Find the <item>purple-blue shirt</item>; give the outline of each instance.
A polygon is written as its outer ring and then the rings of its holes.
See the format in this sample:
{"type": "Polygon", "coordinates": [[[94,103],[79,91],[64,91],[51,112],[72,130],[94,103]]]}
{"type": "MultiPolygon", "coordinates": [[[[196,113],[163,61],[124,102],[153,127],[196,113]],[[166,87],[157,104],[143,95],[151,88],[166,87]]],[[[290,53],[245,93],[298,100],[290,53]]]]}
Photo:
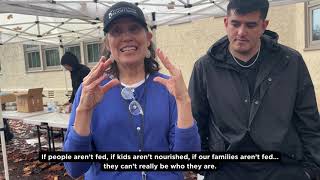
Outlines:
{"type": "MultiPolygon", "coordinates": [[[[200,151],[200,140],[196,123],[194,123],[192,127],[184,129],[178,128],[176,124],[177,120],[177,106],[174,98],[163,85],[153,81],[156,76],[160,76],[164,78],[169,78],[161,73],[154,73],[149,76],[143,84],[134,89],[135,98],[141,105],[145,116],[135,116],[130,113],[128,107],[131,100],[125,100],[121,95],[121,86],[119,85],[112,88],[105,94],[102,101],[95,107],[92,118],[91,125],[91,134],[88,136],[80,136],[74,130],[73,126],[75,118],[75,111],[79,103],[82,87],[81,85],[78,90],[75,98],[64,145],[64,151],[80,151],[89,152],[93,151],[104,152],[120,152],[157,151],[167,152],[170,151],[200,151]],[[141,139],[143,133],[143,147],[141,139]]],[[[100,169],[100,163],[69,162],[65,162],[65,167],[70,176],[78,177],[85,173],[85,179],[108,179],[113,180],[142,179],[141,172],[122,172],[118,171],[110,172],[105,172],[100,169]]],[[[167,172],[147,171],[147,180],[183,180],[182,172],[167,172]]],[[[111,79],[107,79],[102,83],[105,84],[111,79]]]]}

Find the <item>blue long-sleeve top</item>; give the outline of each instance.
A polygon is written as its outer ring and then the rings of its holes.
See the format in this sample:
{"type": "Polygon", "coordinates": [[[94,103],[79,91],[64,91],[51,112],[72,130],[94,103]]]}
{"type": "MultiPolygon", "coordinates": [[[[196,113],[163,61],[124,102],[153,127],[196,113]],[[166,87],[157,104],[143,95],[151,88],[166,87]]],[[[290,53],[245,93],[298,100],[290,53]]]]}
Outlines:
{"type": "MultiPolygon", "coordinates": [[[[172,151],[200,151],[200,140],[196,123],[193,123],[192,127],[184,129],[177,127],[177,106],[174,98],[163,85],[152,80],[157,76],[169,78],[161,73],[153,73],[147,78],[145,82],[134,90],[136,100],[141,104],[145,116],[140,115],[136,116],[130,114],[128,107],[131,100],[124,100],[121,94],[121,86],[119,85],[112,88],[104,95],[103,99],[94,109],[91,122],[91,132],[89,136],[81,136],[76,133],[73,127],[75,116],[75,112],[80,100],[82,86],[78,89],[73,106],[73,109],[70,117],[69,126],[66,135],[64,147],[64,151],[85,152],[97,151],[100,152],[122,152],[155,151],[169,152],[172,151]],[[141,146],[141,140],[138,131],[140,130],[144,121],[143,136],[143,146],[141,146]]],[[[118,171],[110,172],[105,172],[100,169],[100,163],[94,162],[64,162],[67,173],[73,177],[78,177],[85,173],[85,178],[91,180],[95,179],[118,180],[125,180],[132,179],[137,180],[142,179],[141,172],[122,172],[118,171]]],[[[147,180],[183,180],[182,172],[167,172],[147,171],[147,180]]],[[[101,84],[105,84],[111,79],[107,79],[101,84]]]]}

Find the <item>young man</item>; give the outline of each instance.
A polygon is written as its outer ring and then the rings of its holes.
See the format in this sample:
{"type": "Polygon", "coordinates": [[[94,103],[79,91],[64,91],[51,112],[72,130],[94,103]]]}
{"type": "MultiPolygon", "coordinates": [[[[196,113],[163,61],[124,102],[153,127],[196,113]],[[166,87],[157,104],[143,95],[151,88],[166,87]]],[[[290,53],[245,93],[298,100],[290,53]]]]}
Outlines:
{"type": "Polygon", "coordinates": [[[85,77],[89,74],[90,70],[91,69],[80,63],[78,59],[74,54],[70,52],[66,52],[62,57],[61,60],[61,64],[66,70],[70,71],[71,75],[72,85],[72,93],[70,98],[66,104],[67,104],[67,113],[70,113],[71,111],[72,104],[74,100],[77,90],[85,77]]]}
{"type": "Polygon", "coordinates": [[[223,152],[251,152],[276,151],[281,153],[281,162],[232,162],[220,164],[217,171],[205,173],[205,179],[214,180],[242,180],[247,179],[262,180],[280,180],[287,179],[294,180],[315,179],[319,172],[320,162],[320,121],[313,84],[303,58],[297,51],[277,43],[277,34],[268,32],[274,37],[263,35],[269,22],[266,18],[269,6],[268,0],[230,0],[227,10],[227,16],[223,19],[227,35],[214,44],[208,51],[206,55],[202,56],[195,64],[190,82],[189,89],[192,100],[192,108],[194,117],[197,121],[204,151],[223,152]]]}

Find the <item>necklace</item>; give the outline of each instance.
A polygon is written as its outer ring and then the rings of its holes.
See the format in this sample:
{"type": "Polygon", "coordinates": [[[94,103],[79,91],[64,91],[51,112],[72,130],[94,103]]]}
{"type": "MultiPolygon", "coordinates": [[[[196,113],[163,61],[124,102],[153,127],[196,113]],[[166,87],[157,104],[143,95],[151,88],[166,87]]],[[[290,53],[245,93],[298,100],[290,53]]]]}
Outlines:
{"type": "Polygon", "coordinates": [[[230,53],[234,61],[240,66],[244,68],[248,68],[254,65],[258,58],[260,54],[260,47],[262,46],[259,46],[258,52],[256,58],[255,59],[251,64],[247,65],[243,65],[237,61],[235,57],[233,56],[231,52],[230,53]]]}

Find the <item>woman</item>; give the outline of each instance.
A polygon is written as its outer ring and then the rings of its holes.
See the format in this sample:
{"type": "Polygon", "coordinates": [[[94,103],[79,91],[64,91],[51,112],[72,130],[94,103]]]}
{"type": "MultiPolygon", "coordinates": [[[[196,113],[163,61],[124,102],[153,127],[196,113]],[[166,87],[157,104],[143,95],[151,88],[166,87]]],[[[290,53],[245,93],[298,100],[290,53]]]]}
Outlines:
{"type": "Polygon", "coordinates": [[[72,85],[72,94],[70,98],[66,104],[67,106],[67,112],[68,114],[71,110],[72,104],[74,100],[75,96],[75,94],[80,85],[83,81],[84,77],[85,77],[89,74],[90,70],[88,67],[82,64],[80,64],[78,59],[74,54],[70,52],[66,52],[62,57],[61,60],[61,64],[66,70],[70,71],[71,75],[72,85]]]}
{"type": "MultiPolygon", "coordinates": [[[[148,31],[145,19],[141,9],[131,3],[119,2],[109,8],[104,17],[104,30],[106,34],[105,44],[111,55],[109,59],[102,57],[99,62],[85,79],[76,96],[64,147],[64,151],[120,151],[124,152],[133,151],[139,152],[144,151],[200,151],[200,141],[196,124],[193,120],[191,112],[190,98],[180,70],[173,66],[165,55],[158,49],[156,53],[164,65],[169,71],[172,76],[168,77],[159,73],[159,65],[154,59],[154,52],[152,52],[151,43],[152,34],[148,31]],[[110,79],[110,74],[118,79],[110,79]]],[[[125,179],[162,179],[169,180],[184,179],[181,172],[102,172],[99,163],[87,163],[73,162],[64,164],[70,176],[78,177],[85,173],[85,179],[125,179]]]]}

